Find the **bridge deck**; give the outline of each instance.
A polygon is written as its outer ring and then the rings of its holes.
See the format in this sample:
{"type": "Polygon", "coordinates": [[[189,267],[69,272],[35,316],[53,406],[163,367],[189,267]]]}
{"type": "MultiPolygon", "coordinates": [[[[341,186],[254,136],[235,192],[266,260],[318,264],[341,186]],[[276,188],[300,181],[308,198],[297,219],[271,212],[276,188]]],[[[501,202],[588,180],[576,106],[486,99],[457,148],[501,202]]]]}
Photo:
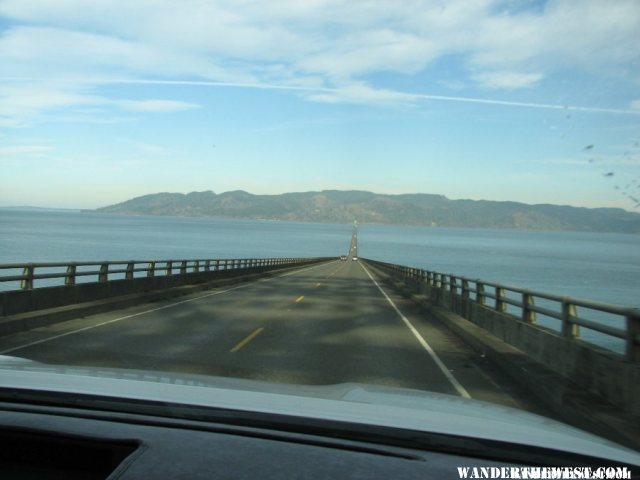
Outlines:
{"type": "Polygon", "coordinates": [[[361,261],[329,262],[251,282],[64,322],[0,338],[0,353],[28,358],[45,363],[129,368],[237,377],[298,384],[326,384],[356,382],[389,385],[461,395],[551,415],[520,394],[509,380],[439,323],[425,319],[414,304],[376,283],[374,274],[361,261]]]}

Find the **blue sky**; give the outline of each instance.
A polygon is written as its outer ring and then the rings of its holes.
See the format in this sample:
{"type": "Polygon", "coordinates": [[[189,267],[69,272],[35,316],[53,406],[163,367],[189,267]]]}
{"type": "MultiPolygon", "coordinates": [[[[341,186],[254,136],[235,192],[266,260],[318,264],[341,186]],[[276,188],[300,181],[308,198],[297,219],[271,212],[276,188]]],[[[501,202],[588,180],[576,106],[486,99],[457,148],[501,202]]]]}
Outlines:
{"type": "Polygon", "coordinates": [[[375,1],[324,0],[288,1],[226,1],[0,0],[0,206],[21,205],[92,208],[155,192],[224,191],[240,189],[263,194],[329,189],[363,189],[383,193],[439,193],[447,197],[566,204],[591,207],[614,206],[638,212],[640,181],[640,1],[443,1],[439,0],[375,1]]]}

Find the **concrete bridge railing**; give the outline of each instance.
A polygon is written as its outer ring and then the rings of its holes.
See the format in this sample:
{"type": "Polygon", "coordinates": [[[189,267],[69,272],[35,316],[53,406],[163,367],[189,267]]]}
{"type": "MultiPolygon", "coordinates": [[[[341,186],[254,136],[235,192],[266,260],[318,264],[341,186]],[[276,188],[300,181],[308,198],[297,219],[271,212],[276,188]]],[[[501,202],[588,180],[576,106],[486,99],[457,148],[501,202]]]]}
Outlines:
{"type": "MultiPolygon", "coordinates": [[[[366,261],[377,269],[403,281],[411,290],[423,296],[429,304],[469,321],[483,331],[522,352],[530,358],[578,386],[579,390],[590,391],[625,412],[640,416],[640,343],[640,311],[635,308],[628,308],[540,292],[448,274],[367,259],[366,261]],[[581,336],[581,329],[589,329],[623,343],[624,349],[614,351],[584,340],[581,336]],[[539,324],[539,316],[558,320],[561,328],[553,329],[539,324]],[[618,323],[617,327],[594,319],[606,315],[608,323],[618,323]]],[[[549,392],[549,395],[563,396],[566,392],[549,392]]]]}
{"type": "Polygon", "coordinates": [[[147,292],[203,283],[214,280],[263,273],[284,268],[300,266],[328,260],[324,258],[288,258],[205,259],[175,260],[137,260],[0,264],[0,317],[19,314],[35,310],[47,309],[125,295],[147,292]]]}
{"type": "Polygon", "coordinates": [[[405,266],[376,261],[372,261],[375,265],[397,273],[407,278],[417,280],[428,286],[441,305],[459,311],[465,318],[470,316],[470,306],[474,304],[482,306],[499,313],[506,313],[509,305],[515,307],[519,310],[518,320],[528,324],[536,324],[537,313],[560,321],[560,335],[570,339],[579,339],[581,328],[589,329],[625,342],[625,357],[631,361],[640,362],[640,309],[631,308],[557,295],[475,279],[405,266]],[[623,320],[624,328],[585,318],[589,312],[601,312],[610,314],[623,320]],[[556,309],[537,305],[542,301],[557,305],[556,309]],[[577,311],[586,312],[582,317],[577,311]]]}

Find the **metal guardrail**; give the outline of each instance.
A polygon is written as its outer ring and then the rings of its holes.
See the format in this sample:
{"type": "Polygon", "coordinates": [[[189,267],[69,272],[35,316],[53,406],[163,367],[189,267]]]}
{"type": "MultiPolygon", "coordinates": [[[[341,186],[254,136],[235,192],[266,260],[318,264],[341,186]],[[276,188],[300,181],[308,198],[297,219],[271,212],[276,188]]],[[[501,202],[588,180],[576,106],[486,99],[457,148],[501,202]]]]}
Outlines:
{"type": "Polygon", "coordinates": [[[64,279],[64,285],[72,286],[76,284],[78,277],[95,277],[95,281],[101,283],[110,281],[116,275],[124,275],[123,279],[132,279],[141,272],[146,272],[146,277],[178,275],[184,275],[189,273],[221,271],[290,265],[312,261],[312,258],[253,258],[249,259],[206,259],[184,260],[135,260],[111,261],[57,262],[0,264],[0,271],[12,270],[22,270],[20,275],[0,275],[0,282],[20,282],[20,289],[27,290],[34,289],[36,280],[49,279],[64,279]],[[42,271],[46,269],[46,273],[37,273],[42,271]]]}
{"type": "Polygon", "coordinates": [[[536,324],[536,313],[561,321],[560,333],[567,338],[580,338],[580,326],[625,341],[626,345],[626,358],[631,361],[640,361],[640,309],[620,306],[562,296],[460,276],[366,259],[371,263],[380,267],[397,273],[407,278],[412,278],[425,282],[428,286],[440,289],[458,296],[463,300],[471,301],[505,314],[509,305],[520,309],[520,320],[526,323],[536,324]],[[626,328],[619,328],[590,320],[578,314],[578,308],[607,313],[624,318],[626,328]],[[535,305],[537,299],[556,302],[560,308],[556,310],[535,305]],[[508,298],[508,292],[515,293],[517,298],[508,298]]]}

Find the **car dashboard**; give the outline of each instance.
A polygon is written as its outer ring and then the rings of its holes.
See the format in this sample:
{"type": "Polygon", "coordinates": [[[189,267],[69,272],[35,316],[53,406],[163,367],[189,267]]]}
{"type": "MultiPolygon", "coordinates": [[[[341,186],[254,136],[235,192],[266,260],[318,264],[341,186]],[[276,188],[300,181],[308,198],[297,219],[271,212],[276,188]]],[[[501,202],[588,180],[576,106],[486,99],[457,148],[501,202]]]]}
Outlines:
{"type": "MultiPolygon", "coordinates": [[[[75,406],[61,406],[64,402],[39,399],[37,393],[27,402],[11,402],[12,392],[2,391],[0,407],[0,470],[5,478],[24,479],[46,478],[84,479],[203,478],[263,478],[373,478],[459,478],[458,467],[502,467],[542,465],[549,461],[548,452],[527,448],[518,452],[518,446],[479,444],[473,440],[437,438],[426,439],[406,432],[377,432],[373,429],[338,423],[276,417],[247,416],[241,412],[215,411],[216,421],[186,407],[148,404],[149,414],[123,412],[106,407],[109,402],[102,399],[78,397],[64,400],[75,402],[75,406]],[[514,461],[514,457],[529,458],[526,462],[514,461]],[[469,455],[474,450],[480,455],[469,455]]],[[[558,456],[557,451],[552,463],[589,464],[584,457],[558,456]]],[[[144,411],[148,406],[137,402],[135,410],[144,411]]]]}

